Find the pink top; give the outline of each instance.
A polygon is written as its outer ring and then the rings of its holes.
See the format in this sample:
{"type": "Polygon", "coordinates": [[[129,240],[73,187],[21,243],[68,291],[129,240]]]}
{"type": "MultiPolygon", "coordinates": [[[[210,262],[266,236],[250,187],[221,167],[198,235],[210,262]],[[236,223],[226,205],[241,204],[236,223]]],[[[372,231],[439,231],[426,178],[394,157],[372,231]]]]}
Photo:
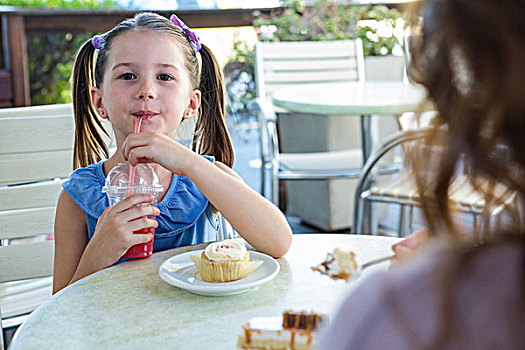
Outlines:
{"type": "Polygon", "coordinates": [[[319,349],[333,350],[342,349],[500,349],[525,349],[525,249],[523,243],[507,243],[481,249],[462,264],[453,262],[460,256],[445,244],[436,242],[431,248],[404,265],[390,271],[373,275],[365,281],[345,300],[337,314],[327,327],[320,332],[319,349]],[[445,326],[447,344],[435,343],[442,326],[445,326]],[[452,317],[443,319],[446,300],[451,301],[450,308],[452,317]]]}

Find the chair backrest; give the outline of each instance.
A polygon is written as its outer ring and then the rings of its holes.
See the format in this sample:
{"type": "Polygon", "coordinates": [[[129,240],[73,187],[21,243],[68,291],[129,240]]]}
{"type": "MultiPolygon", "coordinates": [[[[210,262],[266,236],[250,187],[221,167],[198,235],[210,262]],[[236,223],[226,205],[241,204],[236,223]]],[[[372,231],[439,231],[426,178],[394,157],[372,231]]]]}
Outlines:
{"type": "Polygon", "coordinates": [[[73,112],[71,104],[52,105],[31,107],[0,109],[0,300],[0,331],[5,327],[17,326],[35,308],[50,296],[53,271],[54,242],[53,238],[55,209],[62,182],[71,172],[72,168],[74,129],[73,112]]]}
{"type": "Polygon", "coordinates": [[[71,104],[52,105],[31,107],[0,109],[0,238],[2,243],[0,247],[0,283],[19,280],[51,276],[53,269],[53,241],[47,238],[53,236],[54,216],[56,203],[63,179],[71,174],[74,133],[74,124],[71,104]]]}
{"type": "Polygon", "coordinates": [[[49,181],[41,185],[22,185],[15,188],[0,188],[0,239],[4,242],[9,241],[9,245],[0,245],[0,283],[28,279],[51,276],[53,272],[53,241],[45,238],[53,236],[54,213],[61,183],[49,181]]]}
{"type": "MultiPolygon", "coordinates": [[[[42,106],[0,109],[0,186],[43,181],[56,178],[65,178],[71,173],[73,160],[74,123],[72,104],[58,104],[42,106]]],[[[106,120],[102,120],[103,124],[107,131],[112,133],[111,124],[106,120]]],[[[114,147],[110,138],[103,135],[110,148],[114,147]]]]}
{"type": "Polygon", "coordinates": [[[365,81],[365,76],[362,43],[360,39],[352,40],[328,41],[278,42],[258,42],[255,49],[255,68],[257,96],[261,98],[271,98],[273,92],[279,89],[296,85],[352,81],[365,81]]]}
{"type": "MultiPolygon", "coordinates": [[[[425,127],[409,128],[392,135],[381,144],[368,159],[362,170],[356,189],[354,200],[354,216],[352,228],[352,233],[362,234],[367,233],[364,228],[364,214],[363,207],[365,200],[386,203],[397,203],[403,206],[420,206],[420,198],[413,167],[410,162],[404,161],[382,169],[379,165],[383,157],[394,150],[397,146],[402,146],[406,158],[411,153],[420,152],[426,148],[430,157],[434,155],[438,156],[444,146],[427,146],[418,142],[437,133],[447,134],[445,129],[437,129],[426,124],[425,127]],[[379,181],[382,175],[387,175],[384,181],[379,181]],[[394,172],[401,169],[399,173],[394,172]]],[[[489,205],[485,202],[484,193],[488,185],[488,179],[476,178],[476,187],[471,184],[471,176],[468,164],[463,164],[455,169],[448,188],[448,197],[455,213],[466,213],[473,214],[474,233],[478,228],[477,215],[486,214],[497,216],[505,211],[515,213],[519,216],[519,204],[516,191],[501,183],[496,182],[493,195],[497,200],[489,205]]],[[[400,219],[400,227],[398,232],[402,238],[408,232],[400,219]]],[[[426,112],[422,119],[431,120],[435,115],[435,111],[426,112]]],[[[501,225],[501,220],[495,223],[501,225]]],[[[461,162],[465,163],[465,158],[461,162]]],[[[426,168],[424,170],[433,171],[426,168]]]]}

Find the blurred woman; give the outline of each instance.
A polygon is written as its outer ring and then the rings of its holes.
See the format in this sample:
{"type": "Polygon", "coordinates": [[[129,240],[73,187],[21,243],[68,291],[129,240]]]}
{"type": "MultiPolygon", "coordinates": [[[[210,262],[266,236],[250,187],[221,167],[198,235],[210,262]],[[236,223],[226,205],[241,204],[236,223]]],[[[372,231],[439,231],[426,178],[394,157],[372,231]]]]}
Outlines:
{"type": "Polygon", "coordinates": [[[319,345],[323,349],[525,349],[525,237],[523,204],[525,196],[525,67],[525,2],[521,0],[428,0],[421,4],[422,27],[421,38],[411,48],[412,60],[410,70],[411,79],[424,86],[438,113],[435,133],[423,141],[414,159],[416,177],[428,230],[404,242],[398,248],[405,253],[416,246],[410,259],[391,271],[370,276],[344,301],[338,313],[321,335],[319,345]],[[489,209],[483,213],[483,228],[476,236],[466,232],[454,217],[454,206],[448,200],[449,183],[463,162],[468,164],[472,183],[484,196],[486,209],[511,202],[512,206],[502,225],[491,225],[489,209]],[[429,175],[430,162],[436,163],[436,157],[440,157],[438,169],[429,175]],[[432,146],[444,147],[444,151],[430,155],[432,146]]]}

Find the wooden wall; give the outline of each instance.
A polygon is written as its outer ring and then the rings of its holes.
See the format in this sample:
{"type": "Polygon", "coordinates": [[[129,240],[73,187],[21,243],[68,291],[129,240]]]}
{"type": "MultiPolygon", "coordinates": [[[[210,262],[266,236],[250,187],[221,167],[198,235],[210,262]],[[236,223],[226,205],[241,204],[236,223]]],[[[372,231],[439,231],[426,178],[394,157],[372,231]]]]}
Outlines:
{"type": "Polygon", "coordinates": [[[0,108],[11,107],[13,106],[13,102],[12,85],[11,80],[12,78],[10,70],[2,69],[0,72],[0,108]]]}

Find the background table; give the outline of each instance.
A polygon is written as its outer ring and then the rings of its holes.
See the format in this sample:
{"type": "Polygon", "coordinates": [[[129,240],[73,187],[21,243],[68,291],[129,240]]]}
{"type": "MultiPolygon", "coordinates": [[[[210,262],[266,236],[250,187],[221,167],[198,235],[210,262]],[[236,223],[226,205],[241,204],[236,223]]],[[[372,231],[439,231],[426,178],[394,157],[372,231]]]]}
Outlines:
{"type": "MultiPolygon", "coordinates": [[[[392,81],[372,81],[368,82],[358,82],[319,84],[314,84],[307,86],[296,86],[276,91],[273,96],[273,103],[277,106],[285,109],[291,112],[309,114],[316,114],[329,117],[359,115],[361,120],[361,145],[364,165],[379,140],[372,130],[372,116],[390,116],[418,110],[425,97],[425,90],[421,86],[392,81]]],[[[376,220],[370,207],[369,202],[364,208],[364,227],[366,232],[370,232],[378,225],[372,224],[376,220]]],[[[348,208],[347,214],[343,214],[350,220],[354,210],[352,204],[336,202],[330,205],[335,208],[348,208]]],[[[309,198],[296,198],[294,202],[303,203],[311,203],[309,198]]],[[[292,213],[306,220],[310,214],[292,213]]],[[[334,189],[333,193],[338,193],[342,189],[334,189]]],[[[353,198],[350,192],[347,198],[353,198]]],[[[348,132],[348,137],[354,137],[348,132]]],[[[313,212],[317,212],[317,206],[313,212]]]]}
{"type": "Polygon", "coordinates": [[[363,165],[369,156],[373,145],[370,116],[375,115],[397,115],[407,112],[416,111],[424,98],[425,92],[421,86],[390,81],[375,81],[371,82],[358,82],[322,84],[307,86],[292,87],[276,91],[273,96],[273,103],[277,106],[293,112],[328,115],[361,115],[361,126],[363,154],[363,165]]]}
{"type": "Polygon", "coordinates": [[[278,261],[282,270],[274,280],[241,294],[223,297],[206,297],[193,294],[165,283],[158,275],[159,266],[168,258],[192,250],[202,249],[204,245],[178,248],[154,254],[151,258],[127,262],[95,273],[63,289],[38,308],[18,330],[11,344],[11,349],[50,349],[57,348],[86,349],[100,348],[189,349],[235,349],[238,335],[242,332],[241,325],[251,317],[264,316],[281,316],[286,309],[313,311],[332,315],[345,295],[369,274],[386,267],[388,263],[369,268],[356,282],[335,281],[310,269],[325,259],[326,253],[338,247],[354,251],[359,264],[391,253],[391,245],[400,239],[384,237],[328,234],[295,235],[290,251],[278,261]]]}

